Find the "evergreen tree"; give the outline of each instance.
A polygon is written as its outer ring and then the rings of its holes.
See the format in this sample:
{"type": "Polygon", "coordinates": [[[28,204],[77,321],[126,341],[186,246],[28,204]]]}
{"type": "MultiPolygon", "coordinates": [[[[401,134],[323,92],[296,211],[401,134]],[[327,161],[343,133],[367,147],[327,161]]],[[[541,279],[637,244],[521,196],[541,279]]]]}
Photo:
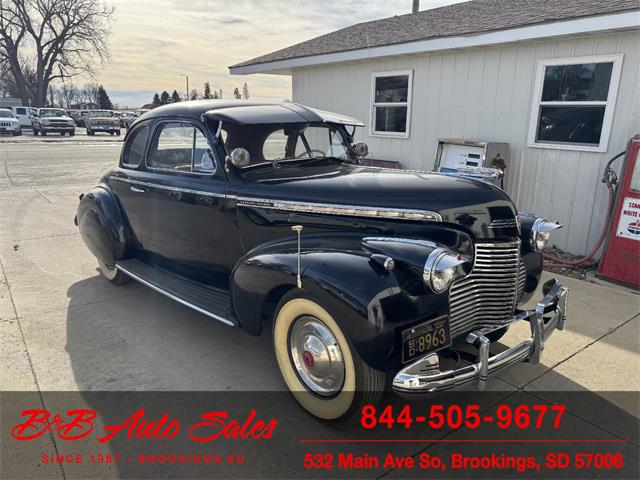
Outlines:
{"type": "Polygon", "coordinates": [[[161,105],[162,101],[161,103],[160,95],[157,93],[155,93],[153,99],[152,104],[155,106],[157,106],[161,105]]]}
{"type": "Polygon", "coordinates": [[[241,99],[242,97],[242,96],[238,88],[236,87],[233,92],[234,97],[237,99],[241,99]]]}
{"type": "Polygon", "coordinates": [[[247,83],[245,82],[243,86],[242,95],[245,100],[248,100],[249,98],[249,91],[247,83]]]}
{"type": "Polygon", "coordinates": [[[176,90],[174,90],[171,96],[171,102],[176,103],[176,102],[180,102],[181,100],[180,96],[176,90]]]}
{"type": "Polygon", "coordinates": [[[204,91],[203,98],[206,99],[217,98],[211,96],[211,89],[210,84],[207,80],[204,85],[204,91]]]}
{"type": "Polygon", "coordinates": [[[199,97],[198,93],[196,89],[192,89],[190,93],[190,100],[197,100],[199,97]]]}
{"type": "Polygon", "coordinates": [[[161,94],[160,99],[160,103],[163,105],[165,105],[169,103],[171,98],[168,92],[167,91],[163,91],[161,94]]]}
{"type": "Polygon", "coordinates": [[[99,107],[99,108],[108,110],[112,110],[113,106],[111,101],[107,93],[102,85],[99,85],[97,94],[99,107]]]}
{"type": "Polygon", "coordinates": [[[219,99],[219,96],[217,91],[214,91],[213,94],[212,98],[215,99],[219,99]]]}

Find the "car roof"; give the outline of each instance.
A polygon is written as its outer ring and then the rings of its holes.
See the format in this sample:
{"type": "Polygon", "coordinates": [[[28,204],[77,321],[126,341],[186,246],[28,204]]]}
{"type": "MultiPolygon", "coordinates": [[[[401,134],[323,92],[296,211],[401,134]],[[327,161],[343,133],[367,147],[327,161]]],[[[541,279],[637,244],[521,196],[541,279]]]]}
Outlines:
{"type": "Polygon", "coordinates": [[[199,119],[203,116],[209,119],[241,124],[302,123],[300,122],[336,123],[348,125],[365,126],[362,122],[357,119],[312,108],[295,103],[281,103],[257,102],[245,100],[197,100],[193,101],[178,102],[153,109],[139,117],[136,123],[149,119],[176,116],[181,116],[199,119]]]}

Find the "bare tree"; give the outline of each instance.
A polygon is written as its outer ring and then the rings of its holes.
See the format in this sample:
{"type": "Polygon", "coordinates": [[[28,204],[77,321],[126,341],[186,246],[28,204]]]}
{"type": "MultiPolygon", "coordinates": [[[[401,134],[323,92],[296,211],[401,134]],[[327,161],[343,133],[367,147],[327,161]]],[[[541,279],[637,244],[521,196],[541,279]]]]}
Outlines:
{"type": "Polygon", "coordinates": [[[30,99],[35,106],[43,106],[47,100],[48,88],[52,81],[61,80],[85,73],[93,74],[96,63],[103,64],[108,58],[108,48],[107,44],[110,34],[110,23],[115,9],[105,6],[100,0],[0,0],[0,62],[8,68],[15,81],[17,92],[26,105],[30,99]]]}
{"type": "Polygon", "coordinates": [[[90,103],[99,104],[99,85],[95,83],[86,83],[79,91],[79,98],[81,103],[90,103]]]}
{"type": "Polygon", "coordinates": [[[69,82],[64,82],[59,89],[60,99],[66,108],[70,108],[72,104],[76,103],[78,99],[78,88],[74,84],[69,82]]]}

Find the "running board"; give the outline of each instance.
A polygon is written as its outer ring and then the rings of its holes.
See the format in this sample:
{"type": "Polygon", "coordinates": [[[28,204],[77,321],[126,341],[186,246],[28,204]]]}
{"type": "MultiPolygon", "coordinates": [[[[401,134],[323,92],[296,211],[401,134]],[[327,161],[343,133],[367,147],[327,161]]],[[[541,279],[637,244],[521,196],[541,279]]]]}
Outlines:
{"type": "Polygon", "coordinates": [[[200,313],[230,326],[237,327],[238,325],[230,313],[230,297],[229,292],[200,284],[157,268],[137,259],[117,261],[116,268],[135,280],[147,286],[161,294],[179,303],[200,313]]]}

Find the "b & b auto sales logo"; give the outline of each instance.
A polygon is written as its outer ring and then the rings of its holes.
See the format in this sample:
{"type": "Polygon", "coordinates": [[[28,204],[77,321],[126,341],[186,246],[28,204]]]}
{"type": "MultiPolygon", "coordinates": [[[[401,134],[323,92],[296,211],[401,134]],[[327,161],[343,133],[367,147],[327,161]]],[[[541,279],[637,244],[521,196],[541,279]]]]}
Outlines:
{"type": "MultiPolygon", "coordinates": [[[[220,439],[234,440],[251,439],[270,439],[278,423],[276,419],[264,420],[259,418],[253,408],[245,419],[230,418],[227,411],[210,411],[201,414],[199,420],[190,425],[183,425],[179,420],[171,418],[168,413],[164,413],[159,419],[155,420],[145,418],[145,409],[140,409],[120,423],[103,426],[97,441],[102,444],[120,436],[125,436],[131,439],[172,439],[185,429],[190,440],[201,443],[211,442],[220,439]]],[[[10,432],[14,439],[21,441],[29,441],[40,437],[49,431],[61,440],[78,441],[91,435],[95,428],[94,424],[97,414],[95,410],[87,409],[69,410],[64,418],[60,413],[52,414],[46,409],[30,409],[21,411],[25,420],[13,427],[10,432]]]]}

